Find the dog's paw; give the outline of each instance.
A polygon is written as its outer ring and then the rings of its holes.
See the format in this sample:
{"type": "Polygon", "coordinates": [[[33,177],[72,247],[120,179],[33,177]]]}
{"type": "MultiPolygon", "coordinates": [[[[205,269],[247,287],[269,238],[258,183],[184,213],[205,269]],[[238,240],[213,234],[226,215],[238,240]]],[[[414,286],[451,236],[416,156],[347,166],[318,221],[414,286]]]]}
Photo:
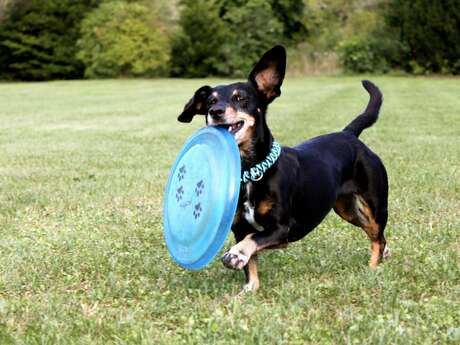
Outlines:
{"type": "Polygon", "coordinates": [[[391,252],[389,247],[390,246],[386,245],[383,252],[382,257],[382,259],[386,259],[390,257],[391,256],[391,252]]]}
{"type": "Polygon", "coordinates": [[[245,284],[242,289],[239,293],[237,293],[235,297],[238,299],[242,299],[243,298],[247,295],[251,293],[255,293],[256,291],[259,287],[259,283],[257,282],[252,282],[245,284]]]}
{"type": "Polygon", "coordinates": [[[242,289],[241,293],[255,292],[259,287],[259,281],[257,280],[253,281],[251,281],[246,284],[243,287],[243,291],[242,289]]]}
{"type": "Polygon", "coordinates": [[[224,254],[221,258],[222,263],[228,268],[234,269],[237,270],[241,270],[248,263],[249,259],[247,256],[231,248],[229,251],[224,254]]]}

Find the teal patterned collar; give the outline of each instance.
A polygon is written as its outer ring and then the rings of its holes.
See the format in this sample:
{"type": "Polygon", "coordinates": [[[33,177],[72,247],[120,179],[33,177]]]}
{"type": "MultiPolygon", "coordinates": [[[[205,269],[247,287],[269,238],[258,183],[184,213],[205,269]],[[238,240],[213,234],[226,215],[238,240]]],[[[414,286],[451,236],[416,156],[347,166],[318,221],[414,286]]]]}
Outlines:
{"type": "Polygon", "coordinates": [[[242,174],[241,180],[244,184],[250,181],[257,181],[261,180],[267,170],[276,162],[279,157],[281,153],[281,146],[274,140],[270,152],[267,156],[264,161],[261,162],[252,167],[248,170],[243,171],[242,174]]]}

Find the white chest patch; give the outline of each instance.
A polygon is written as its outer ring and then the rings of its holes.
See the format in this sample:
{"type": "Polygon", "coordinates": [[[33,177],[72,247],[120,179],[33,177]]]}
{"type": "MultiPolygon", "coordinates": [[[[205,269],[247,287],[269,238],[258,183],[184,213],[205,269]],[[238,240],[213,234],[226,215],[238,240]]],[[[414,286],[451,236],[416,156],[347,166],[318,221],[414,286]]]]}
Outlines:
{"type": "Polygon", "coordinates": [[[262,231],[264,230],[263,226],[262,226],[255,221],[255,217],[254,215],[255,213],[254,206],[250,201],[250,194],[252,186],[253,185],[249,182],[246,186],[247,199],[244,203],[244,208],[243,215],[244,217],[252,227],[258,231],[262,231]]]}

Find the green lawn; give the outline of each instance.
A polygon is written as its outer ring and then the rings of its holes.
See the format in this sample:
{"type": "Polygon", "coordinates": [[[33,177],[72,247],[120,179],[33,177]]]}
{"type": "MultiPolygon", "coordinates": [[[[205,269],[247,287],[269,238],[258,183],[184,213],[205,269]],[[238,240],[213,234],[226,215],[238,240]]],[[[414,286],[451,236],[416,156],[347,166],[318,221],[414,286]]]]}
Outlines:
{"type": "MultiPolygon", "coordinates": [[[[368,268],[369,242],[363,231],[344,222],[333,213],[312,233],[287,249],[262,253],[259,259],[261,286],[257,293],[236,298],[244,282],[242,273],[228,270],[217,260],[200,272],[187,271],[172,263],[162,238],[162,195],[169,168],[185,139],[205,123],[197,117],[192,125],[178,123],[175,119],[196,88],[206,83],[213,85],[224,82],[216,80],[152,80],[88,81],[0,84],[0,344],[390,344],[443,344],[460,342],[460,197],[460,79],[377,77],[371,79],[382,89],[385,98],[379,122],[360,137],[385,161],[390,181],[389,218],[386,234],[393,256],[374,273],[368,268]]],[[[268,118],[274,135],[283,145],[292,145],[310,137],[341,129],[365,107],[368,97],[357,77],[325,77],[317,78],[287,79],[282,96],[271,106],[268,118]]]]}

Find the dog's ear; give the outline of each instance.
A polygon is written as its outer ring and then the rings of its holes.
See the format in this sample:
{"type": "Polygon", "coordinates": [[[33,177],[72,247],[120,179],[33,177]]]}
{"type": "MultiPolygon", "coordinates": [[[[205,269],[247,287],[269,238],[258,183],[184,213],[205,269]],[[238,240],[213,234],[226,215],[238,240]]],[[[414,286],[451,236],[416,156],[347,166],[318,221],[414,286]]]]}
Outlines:
{"type": "Polygon", "coordinates": [[[196,114],[200,114],[207,115],[207,99],[211,92],[212,88],[209,86],[203,86],[197,90],[194,95],[187,103],[184,108],[183,112],[178,116],[178,121],[183,122],[189,123],[193,118],[196,114]]]}
{"type": "Polygon", "coordinates": [[[284,46],[277,45],[265,53],[250,73],[249,80],[266,99],[269,104],[272,101],[281,94],[281,86],[285,75],[286,63],[286,52],[284,46]]]}

